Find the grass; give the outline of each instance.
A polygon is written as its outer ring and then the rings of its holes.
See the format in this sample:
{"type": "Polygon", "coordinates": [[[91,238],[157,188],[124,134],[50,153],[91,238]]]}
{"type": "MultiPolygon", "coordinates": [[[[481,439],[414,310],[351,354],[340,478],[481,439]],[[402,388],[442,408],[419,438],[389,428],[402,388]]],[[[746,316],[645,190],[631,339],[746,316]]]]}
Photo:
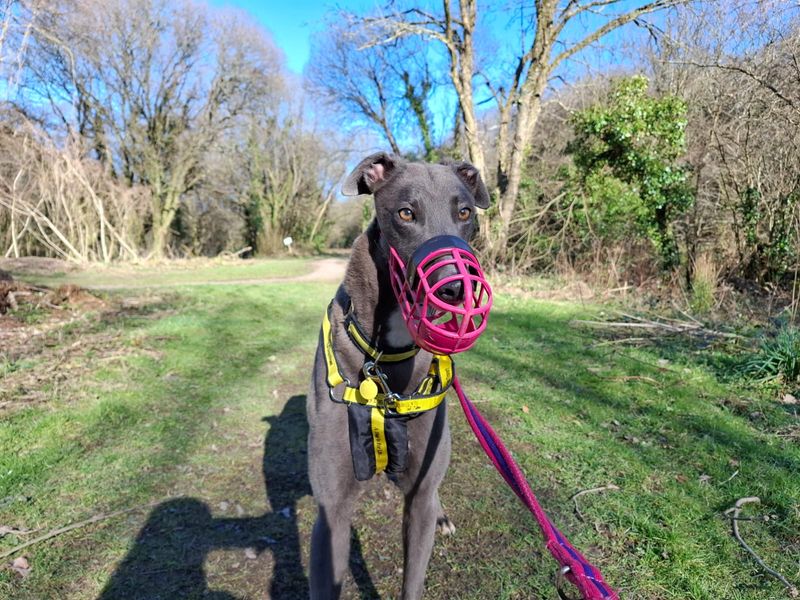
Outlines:
{"type": "MultiPolygon", "coordinates": [[[[100,513],[156,501],[156,505],[65,534],[24,551],[33,569],[24,580],[8,569],[0,570],[0,598],[200,598],[213,591],[221,598],[305,598],[308,540],[315,513],[306,478],[304,400],[321,314],[334,289],[332,284],[294,283],[183,288],[148,308],[101,315],[63,337],[65,349],[92,332],[114,333],[119,352],[85,357],[90,366],[48,403],[0,416],[0,525],[47,530],[100,513]]],[[[796,415],[733,381],[721,381],[692,348],[634,349],[595,345],[587,333],[568,326],[571,319],[593,317],[599,308],[513,298],[499,294],[487,333],[473,350],[455,360],[465,388],[512,450],[553,520],[627,598],[767,600],[786,596],[779,583],[763,575],[733,539],[723,512],[742,496],[759,495],[763,505],[746,513],[773,515],[768,522],[741,521],[742,535],[772,567],[797,582],[800,545],[800,448],[775,432],[796,425],[796,415]],[[621,489],[579,497],[582,522],[569,499],[575,492],[611,483],[621,489]]],[[[441,496],[457,535],[437,540],[428,574],[426,598],[551,598],[554,569],[534,522],[483,457],[453,397],[450,401],[455,453],[441,496]]],[[[361,505],[354,529],[353,578],[345,587],[345,598],[398,597],[401,559],[400,498],[383,480],[374,479],[361,505]]],[[[0,539],[0,553],[27,538],[10,535],[0,539]]],[[[4,372],[22,366],[0,366],[0,386],[4,372]]]]}
{"type": "Polygon", "coordinates": [[[96,265],[78,270],[35,274],[12,272],[15,276],[22,276],[31,283],[53,286],[72,284],[90,288],[135,288],[147,286],[172,286],[213,282],[225,282],[294,277],[306,274],[310,271],[310,260],[299,259],[207,260],[192,259],[171,261],[158,264],[147,263],[142,265],[96,265]]]}
{"type": "Polygon", "coordinates": [[[692,276],[692,283],[690,297],[690,307],[695,314],[706,314],[715,308],[717,297],[719,271],[712,257],[709,253],[705,253],[698,256],[694,263],[694,268],[692,276]]]}

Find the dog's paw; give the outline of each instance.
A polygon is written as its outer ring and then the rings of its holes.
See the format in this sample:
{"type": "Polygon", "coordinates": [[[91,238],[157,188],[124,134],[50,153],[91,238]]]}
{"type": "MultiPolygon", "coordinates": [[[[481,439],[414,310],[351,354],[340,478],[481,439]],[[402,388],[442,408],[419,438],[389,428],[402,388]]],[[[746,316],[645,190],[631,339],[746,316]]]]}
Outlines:
{"type": "Polygon", "coordinates": [[[437,519],[437,529],[442,535],[447,536],[453,535],[455,533],[456,529],[452,521],[445,515],[443,515],[437,519]]]}

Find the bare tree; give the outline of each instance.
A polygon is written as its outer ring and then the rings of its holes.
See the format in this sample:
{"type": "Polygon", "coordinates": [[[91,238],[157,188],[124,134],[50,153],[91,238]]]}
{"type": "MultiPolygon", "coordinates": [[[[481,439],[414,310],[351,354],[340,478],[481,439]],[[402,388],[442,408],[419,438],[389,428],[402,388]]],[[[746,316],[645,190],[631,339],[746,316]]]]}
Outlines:
{"type": "Polygon", "coordinates": [[[7,98],[13,94],[21,72],[32,33],[47,4],[45,0],[0,0],[0,79],[6,80],[2,92],[7,98]]]}
{"type": "Polygon", "coordinates": [[[422,40],[409,38],[378,46],[369,46],[369,31],[362,24],[346,22],[345,25],[333,23],[313,41],[309,65],[305,74],[310,91],[322,99],[337,116],[336,120],[348,129],[366,126],[377,132],[386,140],[393,152],[400,154],[410,140],[418,139],[426,157],[430,160],[434,158],[436,144],[428,105],[435,83],[422,40]]]}
{"type": "Polygon", "coordinates": [[[65,0],[54,3],[35,35],[27,75],[28,110],[35,111],[43,99],[67,130],[91,141],[94,154],[110,173],[133,184],[145,184],[151,191],[151,242],[154,255],[164,255],[182,195],[199,185],[204,175],[200,167],[205,150],[235,125],[241,115],[265,105],[274,94],[281,65],[279,55],[263,33],[234,15],[216,16],[189,0],[170,2],[163,0],[88,0],[78,3],[65,0]]]}
{"type": "Polygon", "coordinates": [[[131,187],[120,184],[104,173],[97,161],[86,158],[80,140],[70,137],[58,146],[36,125],[17,115],[14,133],[6,131],[0,134],[0,222],[7,220],[4,255],[16,257],[43,252],[74,262],[104,261],[138,258],[137,239],[144,222],[142,201],[147,199],[147,189],[140,186],[131,187]]]}
{"type": "Polygon", "coordinates": [[[800,213],[800,138],[798,134],[800,118],[800,30],[797,25],[800,8],[784,2],[765,0],[756,3],[725,0],[688,11],[668,22],[651,51],[650,64],[658,87],[683,96],[691,108],[687,130],[689,145],[688,161],[693,165],[696,204],[685,225],[689,256],[710,251],[725,272],[761,282],[777,279],[798,266],[798,220],[800,213]]]}
{"type": "Polygon", "coordinates": [[[477,0],[459,0],[458,14],[454,15],[451,0],[442,0],[442,13],[436,14],[417,7],[384,15],[364,17],[357,15],[349,15],[348,20],[351,25],[364,31],[365,36],[361,46],[362,50],[395,44],[399,40],[415,36],[440,42],[445,48],[448,58],[450,80],[456,92],[459,105],[459,116],[463,122],[463,133],[468,149],[470,159],[477,168],[484,172],[484,153],[479,134],[479,124],[473,99],[473,80],[475,69],[474,35],[477,16],[477,0]]]}

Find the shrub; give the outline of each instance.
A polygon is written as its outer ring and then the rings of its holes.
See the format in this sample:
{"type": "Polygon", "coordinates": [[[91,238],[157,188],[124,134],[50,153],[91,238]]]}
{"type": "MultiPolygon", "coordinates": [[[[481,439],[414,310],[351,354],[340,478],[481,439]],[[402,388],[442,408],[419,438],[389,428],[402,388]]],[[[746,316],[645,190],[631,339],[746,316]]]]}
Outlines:
{"type": "Polygon", "coordinates": [[[762,341],[759,350],[745,361],[742,367],[743,374],[750,380],[762,383],[772,381],[778,381],[786,385],[800,383],[800,329],[792,325],[782,327],[774,337],[762,341]]]}
{"type": "Polygon", "coordinates": [[[694,198],[687,182],[688,169],[678,162],[685,151],[686,103],[674,96],[653,97],[648,94],[648,79],[642,75],[620,80],[610,94],[608,102],[576,113],[573,117],[575,139],[567,146],[567,152],[572,155],[580,183],[580,192],[586,199],[584,205],[594,221],[602,225],[593,233],[604,239],[615,236],[618,240],[633,235],[649,238],[661,255],[663,266],[668,269],[679,264],[679,251],[672,224],[692,203],[694,198]]]}

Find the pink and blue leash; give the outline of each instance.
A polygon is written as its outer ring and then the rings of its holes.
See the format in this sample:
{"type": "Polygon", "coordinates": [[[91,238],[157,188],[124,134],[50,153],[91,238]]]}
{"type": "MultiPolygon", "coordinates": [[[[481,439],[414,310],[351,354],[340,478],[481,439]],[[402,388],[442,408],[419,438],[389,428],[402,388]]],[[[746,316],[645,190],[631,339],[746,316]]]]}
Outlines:
{"type": "MultiPolygon", "coordinates": [[[[579,590],[584,600],[618,600],[618,593],[605,582],[599,570],[590,563],[578,550],[573,547],[562,533],[553,525],[536,498],[521,470],[508,451],[499,437],[465,394],[457,377],[453,377],[453,385],[470,426],[487,455],[506,482],[535,517],[546,541],[546,547],[561,566],[560,576],[564,577],[579,590]]],[[[565,597],[562,592],[559,587],[559,594],[565,597]]]]}

